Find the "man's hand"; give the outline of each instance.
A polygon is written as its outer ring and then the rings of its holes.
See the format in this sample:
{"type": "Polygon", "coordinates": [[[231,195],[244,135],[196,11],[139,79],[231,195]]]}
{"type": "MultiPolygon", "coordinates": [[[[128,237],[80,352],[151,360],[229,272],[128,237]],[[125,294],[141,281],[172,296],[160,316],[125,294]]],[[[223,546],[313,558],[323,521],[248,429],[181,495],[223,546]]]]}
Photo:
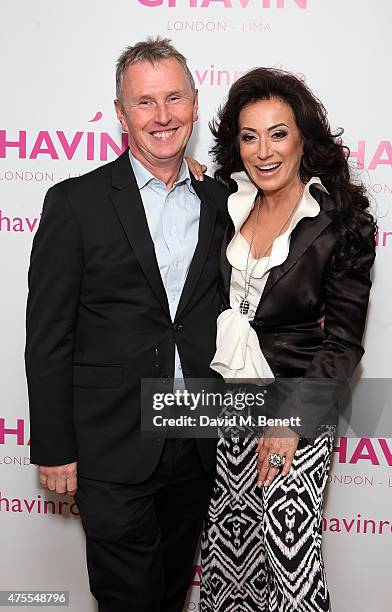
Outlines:
{"type": "Polygon", "coordinates": [[[49,490],[57,493],[61,495],[69,495],[74,496],[77,489],[77,462],[67,464],[58,466],[39,466],[39,472],[40,482],[43,487],[49,490]]]}

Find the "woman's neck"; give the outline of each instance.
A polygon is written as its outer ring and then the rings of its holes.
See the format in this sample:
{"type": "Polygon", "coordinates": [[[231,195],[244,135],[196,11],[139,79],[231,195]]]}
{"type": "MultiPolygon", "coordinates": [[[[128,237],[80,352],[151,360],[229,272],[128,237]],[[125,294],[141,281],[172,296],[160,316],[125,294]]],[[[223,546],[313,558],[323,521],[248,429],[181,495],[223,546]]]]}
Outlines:
{"type": "Polygon", "coordinates": [[[294,204],[302,194],[305,185],[298,179],[295,184],[291,184],[285,188],[277,190],[278,191],[268,192],[264,191],[262,198],[262,205],[265,212],[269,213],[273,213],[276,209],[280,209],[293,206],[294,204]]]}

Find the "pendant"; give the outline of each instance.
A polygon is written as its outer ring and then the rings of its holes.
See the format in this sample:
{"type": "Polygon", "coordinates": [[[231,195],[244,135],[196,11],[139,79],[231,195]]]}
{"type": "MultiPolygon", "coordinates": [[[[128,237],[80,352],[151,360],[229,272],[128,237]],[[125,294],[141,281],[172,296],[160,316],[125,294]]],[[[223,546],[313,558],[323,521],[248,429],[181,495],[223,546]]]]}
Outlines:
{"type": "Polygon", "coordinates": [[[250,305],[248,300],[244,298],[244,299],[241,300],[240,307],[240,313],[244,315],[246,315],[248,314],[250,305]]]}

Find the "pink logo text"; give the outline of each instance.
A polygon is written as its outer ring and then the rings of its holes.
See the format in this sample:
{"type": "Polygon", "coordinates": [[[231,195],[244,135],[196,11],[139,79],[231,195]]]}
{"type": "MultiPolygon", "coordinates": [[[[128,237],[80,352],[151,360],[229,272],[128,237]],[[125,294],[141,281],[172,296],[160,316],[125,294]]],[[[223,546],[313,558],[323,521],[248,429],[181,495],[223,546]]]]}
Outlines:
{"type": "Polygon", "coordinates": [[[337,446],[334,447],[333,452],[337,453],[338,461],[340,463],[356,464],[360,461],[365,461],[369,462],[373,465],[379,466],[381,464],[392,466],[392,450],[386,438],[379,438],[374,440],[369,438],[362,438],[358,440],[351,440],[355,444],[354,448],[349,449],[348,441],[348,437],[341,437],[337,446]]]}
{"type": "Polygon", "coordinates": [[[227,9],[238,8],[258,7],[262,9],[268,9],[272,8],[283,9],[290,5],[296,6],[301,9],[307,9],[308,0],[184,0],[158,0],[139,0],[140,4],[146,7],[152,8],[159,7],[175,8],[179,7],[184,8],[209,8],[210,6],[216,6],[227,9]]]}

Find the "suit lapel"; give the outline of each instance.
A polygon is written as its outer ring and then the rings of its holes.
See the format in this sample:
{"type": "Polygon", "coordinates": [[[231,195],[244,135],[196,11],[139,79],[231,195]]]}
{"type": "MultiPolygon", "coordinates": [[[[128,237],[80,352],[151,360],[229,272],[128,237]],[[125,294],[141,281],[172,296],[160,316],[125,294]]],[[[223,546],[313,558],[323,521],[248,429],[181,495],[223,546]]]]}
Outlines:
{"type": "Polygon", "coordinates": [[[222,294],[224,304],[225,308],[230,308],[230,288],[232,268],[227,258],[226,253],[227,247],[234,234],[234,227],[232,221],[230,220],[226,229],[221,249],[220,268],[220,274],[222,294]]]}
{"type": "MultiPolygon", "coordinates": [[[[316,187],[311,186],[310,189],[312,194],[320,205],[320,213],[314,218],[306,218],[302,220],[292,233],[289,253],[287,259],[279,266],[272,269],[270,273],[262,295],[256,311],[256,316],[262,304],[270,292],[278,282],[294,265],[316,239],[333,220],[327,213],[334,210],[335,206],[331,197],[316,187]]],[[[221,277],[224,305],[226,308],[230,308],[230,295],[231,267],[226,256],[226,250],[228,245],[234,234],[234,228],[232,222],[229,222],[222,245],[221,256],[221,277]]]]}
{"type": "MultiPolygon", "coordinates": [[[[329,202],[326,202],[326,206],[321,209],[317,217],[311,218],[304,218],[292,232],[289,253],[287,259],[280,265],[272,269],[270,273],[258,306],[258,310],[270,292],[284,275],[290,270],[316,239],[332,221],[332,220],[325,211],[330,209],[329,202]]],[[[322,206],[325,197],[330,198],[319,191],[323,195],[317,198],[322,206]]]]}
{"type": "Polygon", "coordinates": [[[191,174],[192,184],[200,200],[200,215],[198,237],[198,241],[189,269],[180,299],[175,317],[176,321],[180,317],[185,308],[192,296],[196,287],[209,251],[211,240],[214,232],[216,215],[217,211],[215,202],[211,193],[211,189],[208,189],[206,185],[207,181],[197,182],[191,174]]]}
{"type": "Polygon", "coordinates": [[[133,171],[130,163],[127,149],[113,164],[112,177],[112,187],[111,200],[124,231],[147,280],[164,310],[171,318],[166,294],[159,269],[155,253],[154,245],[150,234],[143,204],[133,171]]]}

